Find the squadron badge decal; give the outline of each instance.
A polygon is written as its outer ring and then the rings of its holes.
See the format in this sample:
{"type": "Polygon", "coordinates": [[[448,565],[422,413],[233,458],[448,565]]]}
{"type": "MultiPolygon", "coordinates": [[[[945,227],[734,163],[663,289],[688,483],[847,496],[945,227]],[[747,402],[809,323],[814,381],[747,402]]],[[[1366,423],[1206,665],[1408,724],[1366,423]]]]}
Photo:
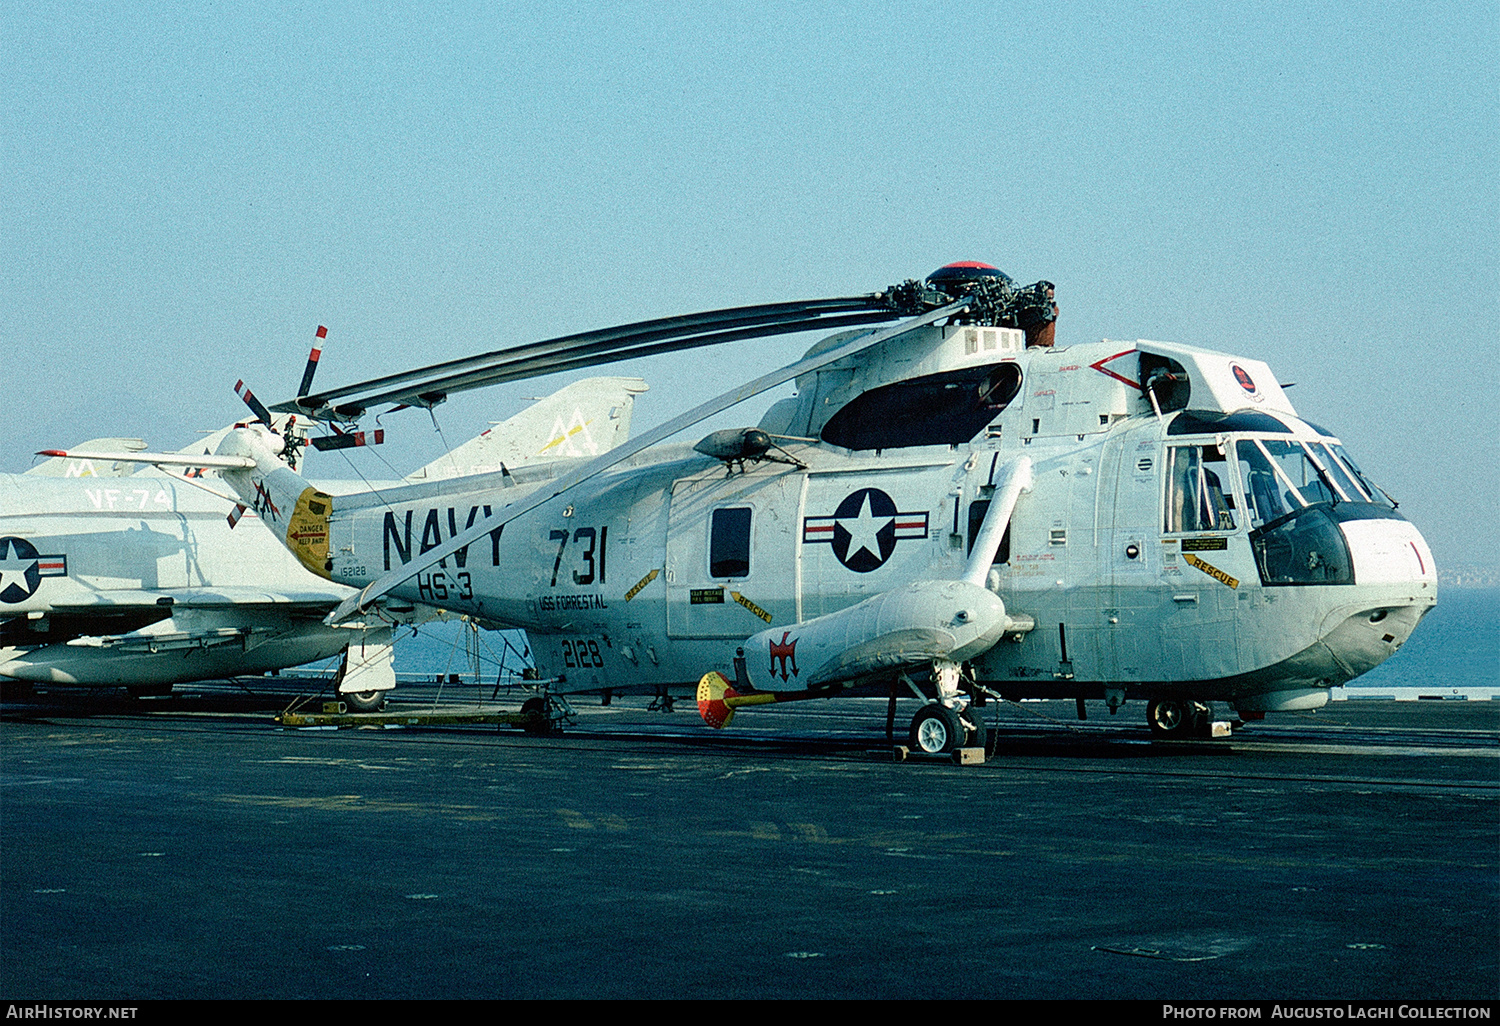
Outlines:
{"type": "Polygon", "coordinates": [[[898,541],[906,539],[925,539],[928,534],[928,512],[900,512],[888,494],[876,488],[863,488],[849,495],[837,507],[833,516],[804,518],[803,543],[829,543],[836,559],[847,568],[860,574],[878,569],[890,558],[898,541]]]}

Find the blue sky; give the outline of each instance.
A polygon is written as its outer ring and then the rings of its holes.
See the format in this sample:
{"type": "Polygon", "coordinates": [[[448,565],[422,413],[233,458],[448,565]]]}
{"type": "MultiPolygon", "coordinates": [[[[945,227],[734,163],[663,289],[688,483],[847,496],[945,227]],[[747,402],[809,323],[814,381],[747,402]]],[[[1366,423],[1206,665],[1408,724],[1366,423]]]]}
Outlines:
{"type": "MultiPolygon", "coordinates": [[[[1500,8],[1492,2],[1384,4],[796,4],[442,5],[44,4],[0,5],[0,358],[8,401],[0,407],[3,469],[24,469],[33,451],[101,435],[138,436],[172,449],[242,414],[231,385],[242,376],[267,400],[291,394],[318,323],[331,328],[321,380],[329,385],[551,335],[698,309],[871,291],[958,259],[986,259],[1022,280],[1058,283],[1060,343],[1141,337],[1200,344],[1269,361],[1305,416],[1333,427],[1430,539],[1442,565],[1497,563],[1496,348],[1500,285],[1500,8]]],[[[798,355],[812,339],[790,338],[616,367],[652,382],[638,406],[638,430],[798,355]]],[[[542,380],[455,399],[437,412],[445,436],[456,443],[564,381],[542,380]]],[[[438,440],[424,414],[386,418],[400,432],[384,455],[404,471],[436,456],[438,440]]],[[[724,423],[754,422],[764,402],[724,423]]]]}

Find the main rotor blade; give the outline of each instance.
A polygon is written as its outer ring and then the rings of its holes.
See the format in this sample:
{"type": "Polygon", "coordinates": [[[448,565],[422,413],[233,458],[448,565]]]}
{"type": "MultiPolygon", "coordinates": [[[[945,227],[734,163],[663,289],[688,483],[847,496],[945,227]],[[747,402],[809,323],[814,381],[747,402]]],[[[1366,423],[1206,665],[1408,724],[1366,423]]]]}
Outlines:
{"type": "Polygon", "coordinates": [[[332,625],[360,610],[406,581],[522,515],[659,442],[718,413],[792,379],[926,325],[954,315],[968,307],[970,299],[959,300],[892,327],[847,342],[774,371],[723,394],[603,454],[578,469],[543,486],[517,502],[502,509],[439,546],[422,554],[419,558],[386,573],[334,609],[324,621],[332,625]]]}
{"type": "Polygon", "coordinates": [[[814,318],[755,324],[751,326],[648,342],[613,351],[598,352],[594,346],[584,346],[545,356],[511,361],[487,369],[427,380],[414,387],[410,386],[362,398],[357,405],[342,405],[334,408],[336,416],[360,415],[371,407],[386,403],[416,406],[430,406],[445,400],[450,393],[577,369],[591,368],[619,361],[724,343],[730,341],[806,331],[867,325],[892,320],[893,314],[868,312],[825,318],[814,318]]]}
{"type": "Polygon", "coordinates": [[[588,366],[652,354],[662,341],[685,340],[677,349],[741,338],[887,321],[898,316],[880,294],[866,296],[772,304],[727,309],[644,321],[540,341],[416,369],[277,403],[270,408],[278,412],[334,413],[340,417],[356,417],[372,406],[383,403],[429,406],[451,393],[506,381],[552,373],[561,367],[588,366]],[[748,333],[719,338],[718,333],[745,329],[748,333]]]}

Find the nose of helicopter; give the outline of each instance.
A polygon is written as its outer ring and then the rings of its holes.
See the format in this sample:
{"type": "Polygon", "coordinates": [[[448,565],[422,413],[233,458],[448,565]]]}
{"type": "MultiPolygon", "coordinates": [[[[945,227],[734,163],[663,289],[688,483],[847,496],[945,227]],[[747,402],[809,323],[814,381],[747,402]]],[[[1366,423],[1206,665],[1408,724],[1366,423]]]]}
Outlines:
{"type": "Polygon", "coordinates": [[[1436,603],[1436,572],[1431,550],[1416,527],[1399,518],[1345,521],[1339,525],[1349,547],[1358,604],[1352,612],[1346,604],[1326,620],[1324,643],[1351,680],[1387,660],[1404,644],[1419,622],[1436,603]]]}
{"type": "Polygon", "coordinates": [[[1427,585],[1426,591],[1434,591],[1436,584],[1436,570],[1431,550],[1417,528],[1406,520],[1393,519],[1348,520],[1340,525],[1349,548],[1355,580],[1360,585],[1381,585],[1415,583],[1427,585]]]}

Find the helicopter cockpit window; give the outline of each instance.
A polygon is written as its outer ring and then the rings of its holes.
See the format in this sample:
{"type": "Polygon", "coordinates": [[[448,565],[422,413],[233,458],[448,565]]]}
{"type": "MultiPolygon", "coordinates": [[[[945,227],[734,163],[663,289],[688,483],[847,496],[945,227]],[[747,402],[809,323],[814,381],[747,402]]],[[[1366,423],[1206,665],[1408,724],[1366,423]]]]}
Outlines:
{"type": "Polygon", "coordinates": [[[1345,585],[1355,583],[1348,546],[1338,526],[1341,521],[1400,517],[1388,502],[1372,499],[1374,492],[1335,443],[1261,439],[1238,439],[1235,450],[1250,522],[1249,541],[1264,586],[1345,585]]]}
{"type": "Polygon", "coordinates": [[[1237,453],[1251,511],[1252,526],[1270,521],[1298,508],[1319,503],[1336,503],[1340,501],[1363,501],[1361,494],[1324,449],[1314,455],[1303,443],[1277,439],[1247,440],[1237,442],[1237,453]]]}
{"type": "Polygon", "coordinates": [[[1335,443],[1319,443],[1326,446],[1348,470],[1371,502],[1382,506],[1393,507],[1393,503],[1384,491],[1370,481],[1347,453],[1342,445],[1335,443]]]}
{"type": "Polygon", "coordinates": [[[715,509],[711,517],[709,565],[710,576],[716,578],[742,578],[748,576],[750,561],[750,539],[752,510],[746,507],[715,509]]]}
{"type": "Polygon", "coordinates": [[[1167,501],[1164,530],[1169,533],[1234,530],[1233,500],[1226,492],[1227,462],[1216,446],[1174,446],[1168,449],[1167,501]]]}
{"type": "Polygon", "coordinates": [[[1343,498],[1352,501],[1366,501],[1367,497],[1340,462],[1324,443],[1311,443],[1307,447],[1324,470],[1333,485],[1343,498]]]}
{"type": "Polygon", "coordinates": [[[1004,363],[924,376],[870,389],[846,404],[823,426],[821,440],[853,451],[942,444],[959,445],[972,440],[1014,399],[1020,388],[1022,373],[1015,363],[1004,363]]]}

